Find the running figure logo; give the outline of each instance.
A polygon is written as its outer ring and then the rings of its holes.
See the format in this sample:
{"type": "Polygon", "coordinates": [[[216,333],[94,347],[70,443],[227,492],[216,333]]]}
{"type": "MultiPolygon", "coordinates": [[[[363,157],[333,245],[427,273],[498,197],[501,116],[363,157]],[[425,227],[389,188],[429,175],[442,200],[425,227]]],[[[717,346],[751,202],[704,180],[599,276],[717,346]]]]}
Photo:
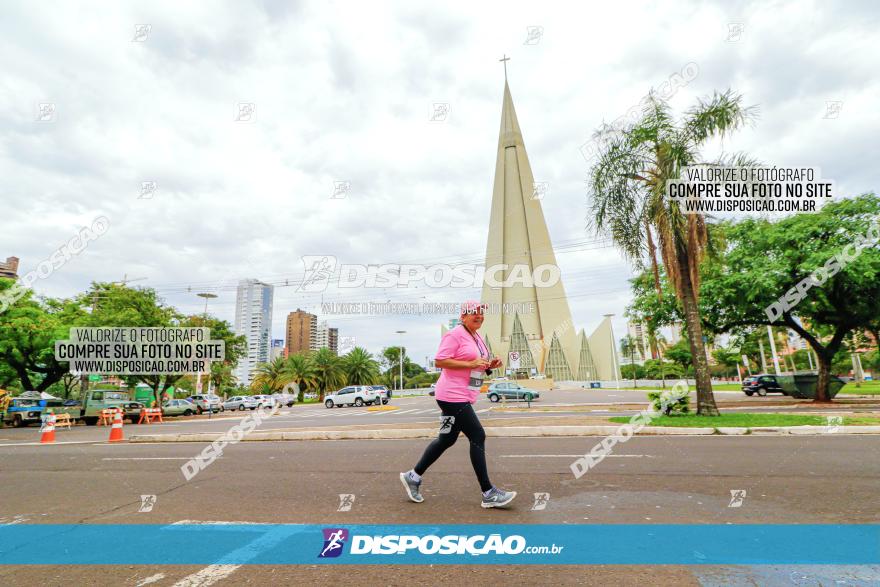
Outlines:
{"type": "Polygon", "coordinates": [[[534,493],[534,498],[535,500],[531,510],[534,511],[544,510],[549,502],[550,494],[548,493],[534,493]]]}
{"type": "Polygon", "coordinates": [[[138,511],[140,513],[144,513],[151,512],[157,500],[157,495],[141,495],[141,502],[142,502],[138,511]]]}
{"type": "Polygon", "coordinates": [[[342,554],[345,543],[349,536],[349,530],[341,528],[326,528],[322,530],[324,538],[323,548],[318,557],[321,558],[333,558],[338,557],[342,554]]]}
{"type": "Polygon", "coordinates": [[[741,507],[743,503],[746,496],[746,490],[730,490],[731,495],[731,499],[728,508],[741,507]]]}
{"type": "Polygon", "coordinates": [[[455,416],[441,416],[441,426],[439,432],[441,434],[445,434],[451,432],[455,421],[455,416]]]}
{"type": "Polygon", "coordinates": [[[340,504],[337,511],[351,511],[352,507],[355,500],[355,494],[339,494],[340,504]]]}
{"type": "Polygon", "coordinates": [[[307,255],[302,257],[305,271],[305,276],[297,291],[314,292],[320,292],[325,291],[330,279],[336,267],[337,261],[335,256],[319,256],[307,255]]]}

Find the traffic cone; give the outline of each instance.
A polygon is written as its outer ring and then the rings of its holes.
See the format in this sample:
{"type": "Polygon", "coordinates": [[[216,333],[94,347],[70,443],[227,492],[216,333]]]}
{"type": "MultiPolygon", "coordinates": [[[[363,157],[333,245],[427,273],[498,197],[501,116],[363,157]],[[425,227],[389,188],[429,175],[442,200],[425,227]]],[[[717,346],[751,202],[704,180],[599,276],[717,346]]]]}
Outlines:
{"type": "Polygon", "coordinates": [[[122,415],[121,411],[116,411],[113,422],[110,431],[109,442],[118,442],[124,440],[123,435],[123,424],[122,415]]]}
{"type": "Polygon", "coordinates": [[[43,443],[55,443],[55,425],[56,417],[53,413],[49,413],[46,420],[40,442],[43,443]]]}

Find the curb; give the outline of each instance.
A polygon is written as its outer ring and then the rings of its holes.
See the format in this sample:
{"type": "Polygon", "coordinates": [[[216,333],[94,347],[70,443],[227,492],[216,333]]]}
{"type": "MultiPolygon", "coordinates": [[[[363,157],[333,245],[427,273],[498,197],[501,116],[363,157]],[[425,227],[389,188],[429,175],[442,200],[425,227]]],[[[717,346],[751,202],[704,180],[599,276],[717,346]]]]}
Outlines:
{"type": "MultiPolygon", "coordinates": [[[[880,426],[842,426],[831,432],[824,426],[799,426],[795,427],[757,427],[753,428],[723,427],[719,428],[643,427],[637,435],[653,436],[664,435],[688,436],[725,435],[813,435],[880,434],[880,426]]],[[[342,440],[414,439],[419,438],[434,438],[437,433],[434,428],[428,429],[339,430],[283,431],[253,432],[240,440],[244,441],[342,440]]],[[[617,426],[568,426],[524,427],[490,427],[485,429],[486,435],[492,437],[562,437],[609,436],[617,434],[621,428],[617,426]]],[[[134,435],[129,438],[130,443],[181,442],[212,442],[221,438],[226,433],[185,433],[181,434],[154,434],[134,435]]]]}

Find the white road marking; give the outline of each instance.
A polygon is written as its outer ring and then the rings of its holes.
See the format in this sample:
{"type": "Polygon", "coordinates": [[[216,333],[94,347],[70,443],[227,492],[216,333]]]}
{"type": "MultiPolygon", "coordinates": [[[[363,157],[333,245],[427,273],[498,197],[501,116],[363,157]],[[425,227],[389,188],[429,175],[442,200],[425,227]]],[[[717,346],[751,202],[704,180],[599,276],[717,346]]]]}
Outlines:
{"type": "Polygon", "coordinates": [[[395,411],[394,413],[398,415],[400,415],[410,413],[420,412],[420,410],[414,409],[410,409],[412,410],[395,411]]]}
{"type": "MultiPolygon", "coordinates": [[[[151,460],[191,460],[191,457],[110,457],[106,458],[102,458],[101,460],[106,461],[123,461],[132,460],[136,461],[151,460]]],[[[223,458],[221,455],[215,458],[223,458]]]]}
{"type": "Polygon", "coordinates": [[[211,565],[199,571],[186,577],[175,583],[173,587],[206,587],[224,579],[236,571],[242,565],[211,565]]]}
{"type": "Polygon", "coordinates": [[[165,577],[165,574],[159,573],[146,578],[145,578],[136,584],[136,587],[140,587],[157,582],[165,577]]]}
{"type": "MultiPolygon", "coordinates": [[[[583,454],[526,454],[524,455],[499,455],[504,458],[551,458],[555,457],[562,458],[575,458],[582,457],[585,455],[583,454]]],[[[649,458],[655,458],[654,455],[630,454],[610,454],[605,457],[618,458],[640,458],[644,457],[649,458]]]]}

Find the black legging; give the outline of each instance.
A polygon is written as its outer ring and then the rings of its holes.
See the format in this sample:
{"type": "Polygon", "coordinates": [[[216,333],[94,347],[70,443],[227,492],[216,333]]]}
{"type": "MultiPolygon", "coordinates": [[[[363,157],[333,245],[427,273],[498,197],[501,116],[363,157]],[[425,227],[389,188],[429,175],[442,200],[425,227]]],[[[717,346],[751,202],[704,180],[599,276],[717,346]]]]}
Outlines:
{"type": "Polygon", "coordinates": [[[437,400],[444,418],[451,416],[455,418],[450,427],[444,428],[441,422],[441,431],[437,438],[428,445],[414,470],[420,476],[450,447],[455,443],[461,431],[470,440],[470,457],[473,468],[484,493],[493,487],[489,479],[485,455],[485,432],[471,404],[467,402],[448,402],[437,400]]]}

